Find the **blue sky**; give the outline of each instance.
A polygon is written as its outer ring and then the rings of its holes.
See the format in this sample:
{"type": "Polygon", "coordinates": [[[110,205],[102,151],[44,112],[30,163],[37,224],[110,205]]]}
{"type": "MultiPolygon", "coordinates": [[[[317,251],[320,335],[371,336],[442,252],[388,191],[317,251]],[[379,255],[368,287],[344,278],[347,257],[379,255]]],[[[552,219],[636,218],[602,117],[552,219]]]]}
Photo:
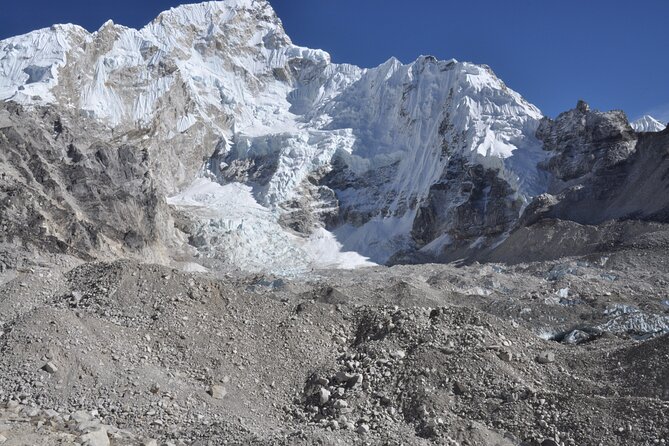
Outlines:
{"type": "MultiPolygon", "coordinates": [[[[367,67],[376,66],[393,55],[407,63],[424,54],[488,64],[510,86],[551,116],[574,106],[580,97],[599,109],[624,109],[631,119],[649,112],[667,123],[669,116],[669,0],[458,0],[270,0],[295,44],[328,50],[335,62],[347,62],[367,67]]],[[[0,39],[57,23],[75,23],[94,31],[109,18],[126,26],[140,27],[165,9],[185,2],[165,0],[117,0],[113,2],[92,2],[88,0],[36,0],[21,2],[5,0],[0,13],[0,39]]]]}

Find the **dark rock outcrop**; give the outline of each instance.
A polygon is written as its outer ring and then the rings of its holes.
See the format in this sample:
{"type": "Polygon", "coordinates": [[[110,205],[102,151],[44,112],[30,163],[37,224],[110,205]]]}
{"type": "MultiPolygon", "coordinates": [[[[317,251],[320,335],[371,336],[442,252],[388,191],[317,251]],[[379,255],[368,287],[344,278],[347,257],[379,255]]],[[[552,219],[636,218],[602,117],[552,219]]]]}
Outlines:
{"type": "Polygon", "coordinates": [[[575,109],[562,113],[554,120],[544,117],[537,131],[537,137],[543,141],[545,150],[553,152],[553,156],[541,166],[555,176],[549,192],[553,193],[574,181],[624,161],[634,152],[637,136],[622,111],[611,111],[607,112],[591,111],[586,102],[580,101],[575,109]]]}
{"type": "Polygon", "coordinates": [[[554,155],[542,166],[552,174],[553,181],[549,193],[539,195],[527,206],[508,238],[491,250],[473,254],[479,260],[512,263],[554,259],[562,257],[611,251],[641,234],[660,231],[669,220],[669,130],[658,132],[636,133],[631,129],[624,114],[618,111],[606,112],[591,111],[581,100],[576,109],[561,114],[554,120],[544,119],[536,133],[544,142],[544,148],[554,155]]]}
{"type": "Polygon", "coordinates": [[[624,114],[618,111],[604,113],[590,110],[580,103],[578,108],[562,114],[554,121],[546,119],[540,126],[537,134],[544,142],[544,147],[556,154],[546,162],[544,167],[554,175],[554,181],[550,189],[554,197],[540,196],[527,208],[520,222],[526,226],[543,218],[568,220],[583,224],[597,224],[614,219],[636,219],[669,223],[669,131],[636,134],[631,128],[624,114]]]}
{"type": "Polygon", "coordinates": [[[510,185],[498,176],[496,171],[477,164],[472,165],[461,159],[456,158],[451,160],[440,182],[433,185],[427,198],[422,204],[413,223],[412,236],[418,248],[423,247],[443,234],[449,234],[457,247],[465,243],[473,243],[478,237],[498,236],[510,228],[516,222],[523,203],[513,198],[514,192],[510,185]]]}

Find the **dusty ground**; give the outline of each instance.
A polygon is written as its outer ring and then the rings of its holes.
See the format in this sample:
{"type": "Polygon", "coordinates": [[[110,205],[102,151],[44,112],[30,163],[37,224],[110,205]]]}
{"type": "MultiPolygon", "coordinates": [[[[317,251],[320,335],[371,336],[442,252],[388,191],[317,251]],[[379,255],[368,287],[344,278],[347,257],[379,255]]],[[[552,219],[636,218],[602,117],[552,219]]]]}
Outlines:
{"type": "Polygon", "coordinates": [[[0,284],[0,441],[3,445],[100,444],[408,444],[511,445],[654,445],[669,442],[669,271],[663,232],[643,243],[631,243],[608,253],[525,264],[428,265],[384,267],[353,271],[323,271],[312,277],[288,280],[274,277],[188,273],[161,266],[130,262],[86,263],[64,256],[43,257],[5,248],[0,284]]]}

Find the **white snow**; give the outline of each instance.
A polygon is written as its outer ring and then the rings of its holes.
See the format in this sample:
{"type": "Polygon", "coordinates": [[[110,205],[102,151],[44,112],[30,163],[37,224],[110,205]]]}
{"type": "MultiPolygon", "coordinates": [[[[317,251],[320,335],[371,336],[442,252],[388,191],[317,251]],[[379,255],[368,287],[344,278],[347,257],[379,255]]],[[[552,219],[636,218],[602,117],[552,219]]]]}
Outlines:
{"type": "Polygon", "coordinates": [[[27,34],[0,41],[0,100],[12,100],[23,103],[47,103],[55,100],[50,90],[58,83],[58,69],[67,63],[67,54],[72,48],[75,41],[88,33],[84,29],[73,25],[56,25],[50,28],[41,29],[27,34]]]}
{"type": "Polygon", "coordinates": [[[666,124],[662,124],[660,121],[649,115],[645,115],[631,123],[632,128],[638,132],[658,132],[664,130],[667,126],[666,124]]]}
{"type": "Polygon", "coordinates": [[[333,234],[323,228],[318,228],[309,238],[302,247],[308,256],[309,262],[313,267],[318,268],[354,269],[361,267],[374,266],[374,263],[354,252],[348,252],[342,251],[342,246],[333,234]]]}

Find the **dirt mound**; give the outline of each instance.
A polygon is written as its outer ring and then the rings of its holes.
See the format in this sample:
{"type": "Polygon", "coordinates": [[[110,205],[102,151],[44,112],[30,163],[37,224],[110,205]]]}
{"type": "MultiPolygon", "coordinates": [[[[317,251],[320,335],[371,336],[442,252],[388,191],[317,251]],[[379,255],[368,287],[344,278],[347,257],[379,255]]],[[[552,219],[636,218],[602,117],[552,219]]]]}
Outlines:
{"type": "MultiPolygon", "coordinates": [[[[582,264],[505,267],[475,266],[461,268],[439,265],[408,266],[326,275],[308,280],[281,281],[257,276],[220,278],[125,261],[110,263],[89,263],[44,277],[39,269],[18,274],[0,287],[0,355],[0,397],[7,422],[0,417],[0,433],[12,444],[56,443],[84,443],[83,436],[103,432],[112,444],[144,444],[152,438],[163,444],[452,444],[528,445],[541,444],[615,445],[650,444],[667,438],[668,403],[660,391],[667,377],[662,365],[666,337],[643,342],[627,332],[604,333],[585,342],[569,343],[540,338],[537,333],[557,315],[557,326],[569,326],[589,313],[591,327],[617,317],[605,303],[566,305],[532,297],[532,290],[560,286],[566,281],[584,298],[602,285],[592,279],[598,267],[582,264]],[[632,384],[638,375],[650,383],[645,393],[632,384]],[[534,318],[517,318],[515,308],[530,308],[534,318]]],[[[645,313],[661,316],[661,303],[636,301],[645,313]]]]}

